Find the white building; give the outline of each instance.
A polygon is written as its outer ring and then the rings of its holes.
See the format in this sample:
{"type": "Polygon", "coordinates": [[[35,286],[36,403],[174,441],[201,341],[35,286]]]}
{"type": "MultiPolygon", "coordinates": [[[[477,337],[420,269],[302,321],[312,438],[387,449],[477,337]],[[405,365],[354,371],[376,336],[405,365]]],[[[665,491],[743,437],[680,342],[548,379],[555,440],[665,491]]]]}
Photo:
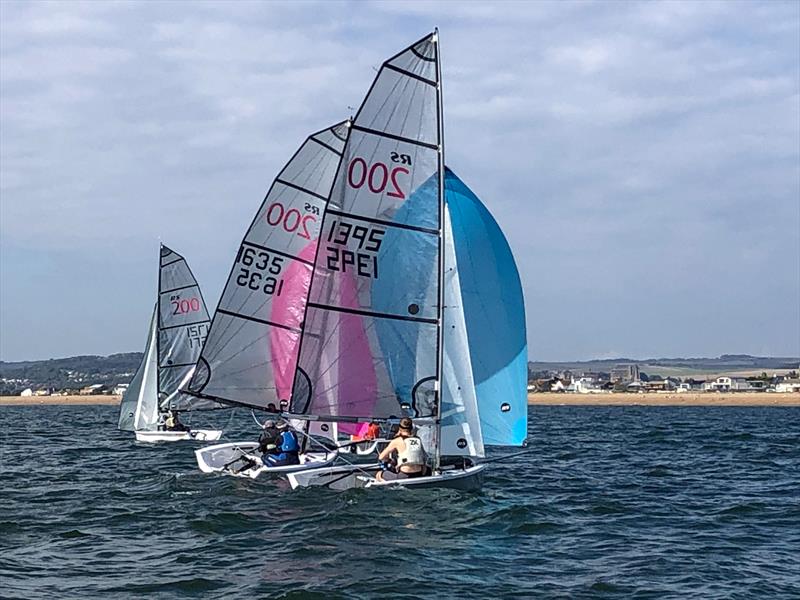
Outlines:
{"type": "Polygon", "coordinates": [[[34,394],[32,389],[31,388],[27,388],[20,393],[20,396],[25,397],[32,397],[34,394]]]}
{"type": "Polygon", "coordinates": [[[800,392],[800,380],[785,380],[778,383],[775,387],[775,392],[800,392]]]}
{"type": "Polygon", "coordinates": [[[745,378],[739,377],[720,376],[714,381],[703,383],[703,391],[718,392],[745,391],[752,388],[745,378]]]}

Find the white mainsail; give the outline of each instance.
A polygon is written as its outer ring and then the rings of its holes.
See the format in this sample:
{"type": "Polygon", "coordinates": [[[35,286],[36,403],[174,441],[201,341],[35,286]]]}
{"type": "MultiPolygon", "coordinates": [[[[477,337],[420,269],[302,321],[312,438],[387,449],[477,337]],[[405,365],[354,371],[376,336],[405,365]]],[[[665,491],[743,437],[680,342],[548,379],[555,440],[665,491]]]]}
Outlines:
{"type": "Polygon", "coordinates": [[[277,412],[287,405],[293,391],[298,347],[322,218],[340,162],[348,130],[347,122],[342,122],[311,135],[301,146],[275,179],[243,239],[217,308],[195,372],[187,387],[189,393],[198,397],[277,412]]]}
{"type": "Polygon", "coordinates": [[[481,456],[483,452],[454,252],[443,228],[443,150],[439,59],[436,34],[429,35],[383,63],[353,123],[340,170],[323,221],[301,341],[297,380],[305,382],[292,397],[292,412],[334,421],[389,419],[409,415],[430,426],[442,418],[441,425],[422,432],[438,459],[439,447],[448,454],[481,456]],[[443,321],[453,332],[443,332],[443,321]],[[452,304],[452,316],[444,308],[452,304]],[[451,275],[444,274],[446,261],[451,275]]]}

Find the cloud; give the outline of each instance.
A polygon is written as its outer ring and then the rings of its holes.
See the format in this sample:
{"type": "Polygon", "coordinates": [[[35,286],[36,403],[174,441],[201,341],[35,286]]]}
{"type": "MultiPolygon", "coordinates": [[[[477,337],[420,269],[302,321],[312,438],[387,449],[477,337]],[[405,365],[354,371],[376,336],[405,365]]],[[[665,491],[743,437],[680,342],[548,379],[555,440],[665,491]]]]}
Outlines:
{"type": "Polygon", "coordinates": [[[382,60],[437,25],[441,28],[448,163],[479,193],[503,227],[517,256],[526,290],[531,355],[538,358],[585,358],[617,347],[623,355],[714,354],[769,348],[776,354],[800,354],[800,108],[800,7],[795,3],[662,2],[408,3],[197,3],[60,3],[0,2],[0,194],[2,358],[6,359],[137,349],[152,299],[151,272],[159,236],[188,257],[212,304],[219,293],[241,234],[279,168],[305,136],[354,112],[382,60]],[[75,291],[93,272],[114,282],[113,300],[86,310],[91,298],[75,291]],[[84,334],[54,337],[66,317],[84,334]],[[55,286],[63,305],[55,315],[47,308],[55,286]],[[640,334],[655,324],[668,324],[658,336],[640,334]]]}

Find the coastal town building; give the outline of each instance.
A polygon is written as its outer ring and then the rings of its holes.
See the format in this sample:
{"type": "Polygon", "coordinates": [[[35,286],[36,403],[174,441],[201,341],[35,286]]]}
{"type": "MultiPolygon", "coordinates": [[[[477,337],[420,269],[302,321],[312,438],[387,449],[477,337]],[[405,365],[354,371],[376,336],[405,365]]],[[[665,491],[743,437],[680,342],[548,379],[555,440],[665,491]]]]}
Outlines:
{"type": "Polygon", "coordinates": [[[775,385],[775,391],[784,393],[787,392],[800,392],[800,379],[785,379],[775,385]]]}
{"type": "Polygon", "coordinates": [[[610,380],[615,383],[619,382],[626,383],[640,380],[640,371],[637,364],[618,364],[612,370],[610,376],[610,380]]]}
{"type": "Polygon", "coordinates": [[[720,392],[743,391],[747,391],[751,389],[745,377],[735,377],[721,376],[710,382],[706,382],[703,387],[704,391],[720,392]]]}
{"type": "Polygon", "coordinates": [[[80,389],[79,395],[91,395],[98,394],[102,393],[103,385],[101,384],[95,384],[80,389]]]}

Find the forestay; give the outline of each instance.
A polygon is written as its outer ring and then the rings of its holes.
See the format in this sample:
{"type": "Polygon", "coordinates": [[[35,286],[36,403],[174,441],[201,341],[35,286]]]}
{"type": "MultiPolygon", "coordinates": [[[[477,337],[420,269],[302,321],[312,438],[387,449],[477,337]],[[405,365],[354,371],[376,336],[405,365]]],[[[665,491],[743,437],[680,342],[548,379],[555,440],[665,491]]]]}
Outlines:
{"type": "Polygon", "coordinates": [[[488,445],[522,445],[527,435],[527,350],[524,302],[520,278],[510,247],[496,221],[478,198],[451,170],[447,169],[445,176],[445,199],[452,226],[452,236],[447,236],[454,241],[463,306],[470,349],[470,359],[477,396],[483,442],[488,445]]]}
{"type": "Polygon", "coordinates": [[[292,399],[291,412],[351,419],[388,418],[408,414],[418,417],[435,416],[441,315],[440,298],[441,176],[442,172],[438,54],[435,36],[428,36],[384,62],[354,120],[329,205],[323,219],[300,350],[297,387],[292,399]]]}
{"type": "Polygon", "coordinates": [[[348,132],[348,124],[344,122],[311,135],[298,150],[274,181],[239,247],[234,264],[224,289],[195,372],[188,386],[188,391],[200,397],[274,411],[286,408],[293,389],[300,335],[322,218],[340,162],[348,132]]]}

